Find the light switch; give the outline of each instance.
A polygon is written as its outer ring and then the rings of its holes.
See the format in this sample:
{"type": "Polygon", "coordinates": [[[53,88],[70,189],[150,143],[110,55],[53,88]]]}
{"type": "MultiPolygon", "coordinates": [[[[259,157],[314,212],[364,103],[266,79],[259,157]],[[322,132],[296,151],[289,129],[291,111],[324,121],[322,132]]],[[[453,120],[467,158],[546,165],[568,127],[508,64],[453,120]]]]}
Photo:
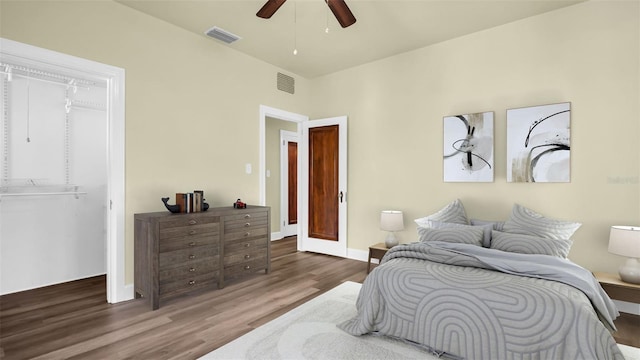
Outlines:
{"type": "Polygon", "coordinates": [[[251,174],[252,172],[252,167],[251,163],[247,163],[245,166],[245,170],[246,174],[251,174]]]}
{"type": "Polygon", "coordinates": [[[266,170],[266,177],[270,177],[271,173],[270,174],[270,170],[266,170]]]}

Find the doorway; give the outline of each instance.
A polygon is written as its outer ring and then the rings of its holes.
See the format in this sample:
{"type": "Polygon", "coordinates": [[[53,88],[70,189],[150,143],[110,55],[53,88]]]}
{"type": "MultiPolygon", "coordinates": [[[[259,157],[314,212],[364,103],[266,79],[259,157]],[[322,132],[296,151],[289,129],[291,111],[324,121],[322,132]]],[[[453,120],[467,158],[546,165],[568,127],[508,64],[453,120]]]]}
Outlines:
{"type": "MultiPolygon", "coordinates": [[[[61,166],[55,168],[48,179],[34,179],[46,173],[35,167],[25,168],[19,157],[43,154],[53,136],[42,136],[37,144],[41,149],[30,155],[27,146],[15,147],[11,137],[21,139],[32,149],[36,139],[30,137],[31,131],[38,131],[29,120],[37,114],[30,111],[36,105],[26,100],[27,107],[13,114],[3,110],[3,153],[11,153],[16,156],[3,158],[0,203],[8,207],[3,209],[15,214],[16,206],[26,207],[28,211],[39,211],[43,201],[54,207],[66,203],[85,201],[97,196],[98,225],[101,239],[96,246],[102,249],[103,266],[101,271],[107,275],[107,302],[112,303],[133,299],[132,287],[125,287],[124,223],[124,70],[119,68],[5,39],[0,38],[0,69],[3,74],[3,92],[7,95],[13,86],[12,82],[20,76],[22,84],[15,83],[17,89],[22,89],[26,99],[47,99],[42,95],[31,94],[31,90],[36,91],[35,81],[46,85],[51,89],[58,88],[66,89],[66,103],[62,102],[61,116],[66,118],[66,125],[60,127],[64,150],[55,158],[61,166]],[[84,146],[83,142],[88,145],[101,144],[101,160],[105,165],[102,177],[104,181],[98,188],[88,186],[88,191],[82,191],[82,184],[74,184],[72,180],[80,179],[87,184],[92,183],[87,179],[91,174],[73,172],[88,166],[82,165],[80,155],[72,159],[69,151],[75,146],[84,146]],[[89,123],[76,120],[72,117],[81,112],[102,112],[104,119],[100,129],[88,127],[89,123]],[[101,85],[104,94],[103,101],[96,105],[91,98],[80,98],[81,86],[90,86],[94,83],[101,85]],[[24,137],[8,130],[18,120],[29,136],[24,137]],[[26,198],[39,200],[41,205],[32,205],[26,198]],[[69,159],[79,165],[75,167],[66,165],[69,159]],[[96,139],[89,140],[94,134],[96,139]]],[[[37,282],[33,282],[33,287],[49,285],[42,282],[76,280],[65,273],[56,278],[43,277],[37,282]]],[[[72,229],[72,225],[64,225],[50,231],[65,234],[72,229]]],[[[18,236],[14,229],[0,225],[0,230],[5,231],[12,237],[18,236]]],[[[42,262],[59,270],[63,267],[50,260],[42,262]]],[[[81,259],[72,259],[66,268],[81,264],[81,259]]],[[[3,236],[3,245],[12,242],[3,236]]],[[[7,103],[4,108],[19,105],[7,103]]],[[[41,122],[42,127],[54,125],[41,122]]],[[[7,291],[27,290],[15,288],[7,291]]],[[[2,256],[11,256],[4,251],[2,256]]],[[[54,148],[61,148],[54,144],[54,148]]]]}
{"type": "Polygon", "coordinates": [[[346,148],[347,143],[346,130],[347,116],[309,121],[306,116],[260,105],[260,167],[259,171],[260,199],[260,205],[267,205],[268,192],[267,188],[268,170],[266,164],[266,130],[268,118],[272,118],[297,123],[297,133],[301,136],[298,145],[298,200],[297,207],[298,211],[297,244],[299,251],[310,251],[337,256],[346,257],[347,253],[347,217],[346,184],[347,177],[346,164],[347,153],[346,148]],[[328,242],[324,239],[309,237],[309,211],[315,211],[309,208],[309,130],[317,127],[337,125],[339,129],[339,142],[340,150],[336,160],[340,160],[339,185],[339,191],[332,195],[338,200],[338,240],[328,242]]]}

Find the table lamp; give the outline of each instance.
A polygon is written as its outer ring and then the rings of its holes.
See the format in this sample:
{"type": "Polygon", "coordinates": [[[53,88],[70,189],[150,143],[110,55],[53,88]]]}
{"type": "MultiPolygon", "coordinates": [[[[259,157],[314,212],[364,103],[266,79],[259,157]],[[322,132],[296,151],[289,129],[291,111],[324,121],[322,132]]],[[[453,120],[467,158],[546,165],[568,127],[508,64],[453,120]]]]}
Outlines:
{"type": "Polygon", "coordinates": [[[640,284],[640,263],[637,258],[640,258],[640,227],[624,226],[611,226],[608,250],[611,253],[628,257],[627,261],[619,268],[619,274],[622,281],[635,284],[640,284]]]}
{"type": "Polygon", "coordinates": [[[402,211],[389,210],[385,210],[381,212],[380,225],[380,229],[389,232],[385,240],[385,245],[388,249],[398,244],[398,240],[395,235],[395,231],[399,231],[404,229],[403,219],[403,215],[402,211]]]}

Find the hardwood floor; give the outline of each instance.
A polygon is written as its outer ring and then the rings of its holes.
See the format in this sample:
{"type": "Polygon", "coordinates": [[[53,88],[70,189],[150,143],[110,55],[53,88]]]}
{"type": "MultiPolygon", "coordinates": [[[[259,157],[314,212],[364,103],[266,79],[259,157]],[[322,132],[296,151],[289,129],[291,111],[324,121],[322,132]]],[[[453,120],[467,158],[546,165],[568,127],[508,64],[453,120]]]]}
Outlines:
{"type": "MultiPolygon", "coordinates": [[[[103,276],[43,288],[0,297],[0,358],[7,359],[53,358],[58,359],[195,359],[211,351],[346,281],[362,282],[366,276],[366,263],[317,254],[296,252],[295,238],[273,242],[272,247],[272,272],[267,275],[260,273],[242,282],[230,283],[223,289],[184,297],[167,302],[153,312],[145,301],[137,300],[111,305],[106,303],[106,284],[103,276]]],[[[615,336],[618,342],[640,347],[640,317],[629,315],[616,321],[619,329],[615,336]]]]}
{"type": "Polygon", "coordinates": [[[191,359],[199,357],[213,350],[346,281],[362,282],[366,275],[366,263],[359,261],[311,253],[297,253],[295,238],[272,242],[272,272],[267,275],[261,272],[241,282],[229,283],[224,289],[205,292],[168,301],[155,311],[151,311],[147,303],[141,300],[134,300],[112,305],[106,303],[106,280],[103,276],[7,295],[0,297],[0,357],[6,359],[54,358],[101,359],[191,359]]]}

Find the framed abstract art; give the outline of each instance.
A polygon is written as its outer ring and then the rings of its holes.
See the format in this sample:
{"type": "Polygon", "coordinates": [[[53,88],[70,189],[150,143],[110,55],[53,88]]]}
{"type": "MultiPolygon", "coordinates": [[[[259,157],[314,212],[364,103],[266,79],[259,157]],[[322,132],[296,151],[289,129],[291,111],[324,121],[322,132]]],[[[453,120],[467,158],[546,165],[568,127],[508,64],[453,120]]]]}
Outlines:
{"type": "Polygon", "coordinates": [[[507,110],[507,182],[570,182],[570,123],[571,103],[563,103],[512,109],[507,110]]]}
{"type": "Polygon", "coordinates": [[[486,112],[443,117],[443,177],[445,182],[492,182],[494,178],[493,163],[494,156],[493,123],[494,112],[486,112]]]}

